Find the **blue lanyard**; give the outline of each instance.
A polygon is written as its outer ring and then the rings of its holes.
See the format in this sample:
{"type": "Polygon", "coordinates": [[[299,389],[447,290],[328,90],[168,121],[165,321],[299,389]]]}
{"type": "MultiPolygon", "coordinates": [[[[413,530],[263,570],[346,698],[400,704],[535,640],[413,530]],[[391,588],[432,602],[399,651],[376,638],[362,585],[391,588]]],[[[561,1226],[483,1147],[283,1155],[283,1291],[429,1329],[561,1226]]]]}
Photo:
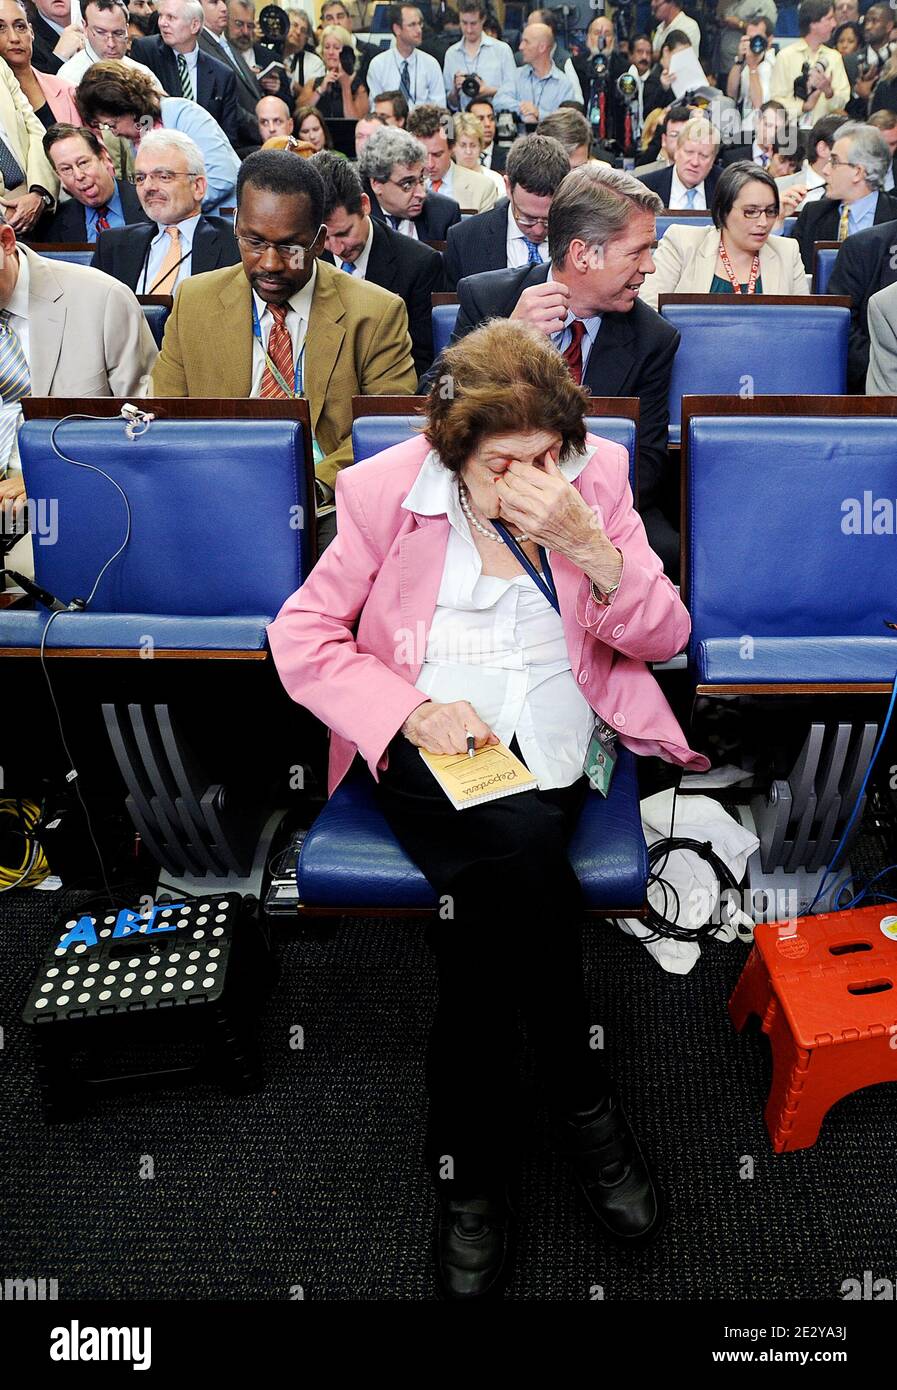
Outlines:
{"type": "Polygon", "coordinates": [[[510,535],[502,521],[491,519],[493,525],[505,543],[509,547],[543,595],[559,615],[561,613],[556,587],[545,549],[539,545],[538,550],[543,574],[539,574],[522,549],[515,538],[510,535]]]}
{"type": "MultiPolygon", "coordinates": [[[[254,298],[252,302],[253,324],[253,335],[258,341],[262,349],[266,364],[273,377],[282,390],[289,396],[289,388],[278,368],[269,355],[263,344],[260,324],[254,298]]],[[[294,399],[303,396],[303,364],[305,343],[304,342],[294,366],[294,380],[292,396],[294,399]]]]}

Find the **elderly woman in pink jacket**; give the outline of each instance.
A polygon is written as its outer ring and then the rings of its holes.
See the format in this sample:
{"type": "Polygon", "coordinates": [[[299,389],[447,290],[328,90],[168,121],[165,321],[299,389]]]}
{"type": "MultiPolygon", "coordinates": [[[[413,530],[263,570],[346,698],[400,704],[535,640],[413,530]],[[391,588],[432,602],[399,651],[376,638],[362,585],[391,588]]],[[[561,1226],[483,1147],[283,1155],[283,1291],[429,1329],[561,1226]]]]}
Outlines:
{"type": "Polygon", "coordinates": [[[689,617],[647,541],[630,492],[626,450],[585,434],[587,398],[545,337],[515,322],[490,323],[447,352],[429,396],[425,434],[342,472],[337,479],[338,536],[269,628],[272,653],[287,692],[331,727],[330,791],[360,754],[375,781],[377,800],[399,840],[449,907],[432,932],[440,992],[425,1068],[430,1102],[426,1152],[442,1200],[436,1273],[445,1298],[470,1299],[499,1292],[510,1272],[517,1005],[521,1005],[545,1071],[558,1135],[595,1220],[628,1246],[655,1236],[662,1216],[658,1190],[591,1040],[581,958],[581,891],[565,849],[590,786],[583,770],[596,727],[632,749],[700,770],[708,760],[692,752],[645,663],[670,658],[688,639],[689,617]],[[419,753],[464,754],[471,738],[478,750],[501,740],[537,778],[537,788],[456,811],[419,753]]]}

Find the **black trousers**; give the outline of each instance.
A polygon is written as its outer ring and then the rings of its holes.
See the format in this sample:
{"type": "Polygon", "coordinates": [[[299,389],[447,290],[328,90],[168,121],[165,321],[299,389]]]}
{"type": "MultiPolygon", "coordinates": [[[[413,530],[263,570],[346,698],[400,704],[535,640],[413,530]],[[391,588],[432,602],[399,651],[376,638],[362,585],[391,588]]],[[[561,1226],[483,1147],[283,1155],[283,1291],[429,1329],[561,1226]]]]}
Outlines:
{"type": "Polygon", "coordinates": [[[430,935],[437,966],[439,998],[428,1046],[426,1073],[429,1106],[426,1157],[440,1193],[465,1196],[513,1176],[519,1144],[519,1039],[516,1010],[521,1009],[538,1058],[549,1104],[560,1111],[591,1106],[607,1093],[610,1083],[590,1042],[590,1018],[585,997],[581,948],[582,895],[565,850],[588,788],[585,776],[570,788],[521,793],[461,811],[455,810],[415,748],[400,734],[389,745],[389,765],[377,786],[377,800],[398,839],[443,901],[430,935]]]}

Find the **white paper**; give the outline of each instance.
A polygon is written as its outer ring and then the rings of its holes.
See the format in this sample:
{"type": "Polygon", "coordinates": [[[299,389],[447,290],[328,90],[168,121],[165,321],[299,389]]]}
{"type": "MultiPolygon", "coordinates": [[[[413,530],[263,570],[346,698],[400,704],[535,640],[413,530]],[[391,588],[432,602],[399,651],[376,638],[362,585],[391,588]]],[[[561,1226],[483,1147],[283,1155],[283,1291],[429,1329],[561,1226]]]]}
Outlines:
{"type": "Polygon", "coordinates": [[[673,78],[672,89],[677,100],[693,89],[708,86],[708,80],[701,67],[699,60],[692,47],[681,49],[672,56],[669,69],[673,78]]]}

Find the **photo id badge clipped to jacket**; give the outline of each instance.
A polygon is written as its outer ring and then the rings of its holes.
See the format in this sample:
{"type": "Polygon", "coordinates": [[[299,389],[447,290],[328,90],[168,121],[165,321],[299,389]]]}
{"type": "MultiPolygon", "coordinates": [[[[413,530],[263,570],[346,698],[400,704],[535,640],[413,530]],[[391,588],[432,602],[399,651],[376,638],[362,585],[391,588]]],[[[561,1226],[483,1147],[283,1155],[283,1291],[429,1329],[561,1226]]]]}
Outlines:
{"type": "Polygon", "coordinates": [[[618,755],[616,744],[616,732],[607,725],[599,718],[596,722],[585,757],[583,769],[589,780],[591,787],[607,798],[618,755]]]}

